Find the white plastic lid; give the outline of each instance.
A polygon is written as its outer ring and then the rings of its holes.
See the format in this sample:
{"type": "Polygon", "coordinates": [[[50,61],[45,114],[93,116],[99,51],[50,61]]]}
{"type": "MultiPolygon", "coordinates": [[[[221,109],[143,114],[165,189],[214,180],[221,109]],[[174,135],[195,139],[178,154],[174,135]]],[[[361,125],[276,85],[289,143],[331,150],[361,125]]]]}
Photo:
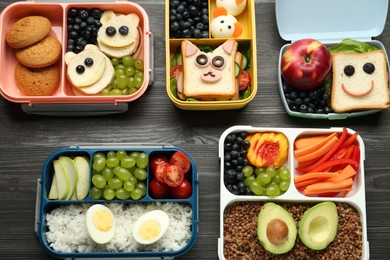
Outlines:
{"type": "Polygon", "coordinates": [[[373,37],[380,35],[384,28],[386,20],[388,8],[388,0],[293,0],[276,0],[276,16],[277,24],[280,35],[284,40],[291,41],[306,38],[313,38],[326,43],[338,42],[345,38],[350,38],[363,41],[369,41],[373,37]]]}

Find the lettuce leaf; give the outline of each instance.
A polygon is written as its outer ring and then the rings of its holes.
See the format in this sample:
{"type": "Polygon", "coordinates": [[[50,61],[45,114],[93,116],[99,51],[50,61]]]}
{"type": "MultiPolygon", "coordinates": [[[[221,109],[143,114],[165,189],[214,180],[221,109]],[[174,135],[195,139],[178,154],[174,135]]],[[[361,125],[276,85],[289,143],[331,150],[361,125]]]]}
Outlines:
{"type": "Polygon", "coordinates": [[[332,54],[336,52],[349,53],[353,54],[354,53],[362,53],[377,50],[377,48],[367,43],[362,42],[348,38],[347,38],[343,40],[338,44],[328,48],[329,52],[332,54]]]}

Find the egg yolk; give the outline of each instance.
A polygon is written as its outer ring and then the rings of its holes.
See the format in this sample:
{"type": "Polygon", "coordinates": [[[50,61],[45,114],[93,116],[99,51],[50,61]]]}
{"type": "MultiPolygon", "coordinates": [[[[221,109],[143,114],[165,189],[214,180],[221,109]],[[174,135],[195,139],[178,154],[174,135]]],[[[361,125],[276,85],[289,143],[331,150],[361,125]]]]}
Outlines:
{"type": "Polygon", "coordinates": [[[96,228],[101,231],[107,231],[110,229],[111,229],[113,221],[112,215],[106,210],[102,209],[96,211],[93,216],[93,222],[96,228]]]}
{"type": "Polygon", "coordinates": [[[146,221],[140,226],[139,231],[138,230],[140,236],[145,240],[152,240],[158,236],[160,234],[161,228],[160,224],[155,220],[149,220],[147,221],[146,221]]]}

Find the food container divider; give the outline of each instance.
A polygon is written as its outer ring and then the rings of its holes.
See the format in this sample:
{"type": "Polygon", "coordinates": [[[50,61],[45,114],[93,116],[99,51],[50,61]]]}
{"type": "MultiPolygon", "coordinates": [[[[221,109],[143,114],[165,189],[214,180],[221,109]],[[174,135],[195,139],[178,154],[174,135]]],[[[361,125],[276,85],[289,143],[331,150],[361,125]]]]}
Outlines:
{"type": "MultiPolygon", "coordinates": [[[[355,1],[351,0],[339,1],[335,0],[325,1],[295,0],[297,1],[281,0],[276,0],[275,4],[276,20],[280,36],[283,40],[293,42],[301,39],[310,38],[318,40],[327,46],[331,46],[340,43],[343,39],[348,38],[368,43],[384,51],[386,56],[388,69],[390,65],[385,47],[381,42],[372,38],[379,36],[383,31],[385,26],[388,10],[389,1],[385,0],[377,0],[374,5],[372,1],[366,0],[355,1]]],[[[283,89],[284,81],[282,80],[281,65],[282,56],[290,43],[283,45],[280,51],[278,65],[278,80],[279,90],[283,105],[286,111],[290,116],[314,119],[322,119],[337,120],[367,115],[382,111],[380,110],[374,110],[358,111],[345,113],[311,114],[292,111],[288,106],[283,94],[283,89]]]]}
{"type": "Polygon", "coordinates": [[[0,67],[5,70],[0,79],[0,94],[6,99],[12,102],[20,103],[22,109],[25,113],[32,114],[69,116],[87,116],[121,113],[128,111],[128,103],[140,98],[153,83],[154,79],[154,48],[153,35],[149,27],[149,18],[146,12],[141,6],[134,2],[110,0],[104,1],[98,1],[94,3],[83,1],[72,1],[56,2],[40,0],[22,1],[11,4],[2,11],[0,15],[0,67]],[[67,32],[67,12],[71,7],[88,9],[97,8],[104,10],[112,10],[118,13],[136,13],[140,18],[140,23],[139,28],[141,35],[139,55],[144,61],[144,82],[137,92],[129,95],[121,96],[104,96],[100,95],[90,96],[85,96],[76,95],[72,92],[72,88],[66,76],[66,68],[64,57],[66,52],[67,32]],[[60,60],[61,74],[60,84],[57,91],[52,96],[23,96],[17,88],[14,78],[14,69],[17,63],[14,52],[5,42],[5,35],[10,26],[19,19],[29,15],[40,15],[48,17],[52,23],[51,35],[55,35],[62,45],[62,52],[60,60]]]}
{"type": "MultiPolygon", "coordinates": [[[[67,148],[62,148],[50,154],[44,163],[42,168],[41,175],[37,180],[37,188],[34,230],[43,249],[50,255],[56,258],[63,259],[162,259],[171,259],[184,254],[192,248],[195,243],[199,229],[199,213],[198,190],[199,182],[196,163],[189,153],[183,150],[174,146],[167,144],[128,144],[114,143],[110,144],[100,143],[95,143],[91,144],[79,144],[71,146],[67,148]],[[181,204],[190,205],[192,209],[192,232],[191,237],[186,245],[182,248],[176,251],[156,252],[152,251],[126,252],[86,252],[81,253],[77,252],[69,253],[58,252],[52,249],[48,243],[45,232],[47,231],[46,220],[46,213],[55,208],[63,205],[87,203],[92,204],[106,204],[113,203],[134,204],[140,203],[144,204],[155,202],[163,203],[172,202],[181,204]],[[185,153],[189,158],[191,162],[191,177],[192,193],[190,197],[186,199],[156,199],[150,196],[149,183],[153,177],[148,177],[152,174],[149,165],[150,159],[147,168],[147,177],[145,181],[147,189],[145,197],[138,200],[123,200],[115,199],[110,201],[102,199],[96,200],[92,199],[89,193],[85,199],[81,200],[49,200],[48,195],[52,179],[53,169],[53,161],[60,156],[84,156],[88,157],[90,165],[90,174],[92,174],[92,156],[97,152],[102,152],[124,150],[128,152],[144,152],[149,156],[155,154],[162,154],[169,156],[178,151],[185,153]]],[[[92,185],[90,180],[89,191],[92,185]]]]}
{"type": "MultiPolygon", "coordinates": [[[[271,127],[269,128],[244,125],[236,125],[225,130],[222,134],[219,141],[220,175],[220,236],[218,240],[218,251],[219,259],[225,259],[224,252],[224,212],[227,207],[236,202],[250,201],[273,202],[277,204],[282,202],[305,203],[317,203],[325,201],[331,201],[337,203],[345,202],[354,207],[359,212],[363,232],[362,237],[362,259],[369,260],[369,243],[367,239],[366,201],[365,196],[365,176],[364,171],[365,149],[364,142],[359,135],[357,139],[360,150],[360,166],[357,172],[356,179],[354,182],[353,190],[345,197],[308,197],[298,191],[294,184],[295,168],[297,163],[294,158],[294,141],[298,136],[303,135],[325,134],[335,132],[340,133],[344,130],[339,127],[332,127],[328,129],[296,128],[285,128],[271,127]],[[228,191],[224,183],[224,143],[227,136],[231,133],[238,133],[244,131],[248,133],[265,132],[271,132],[282,133],[287,137],[289,145],[288,158],[285,164],[290,170],[291,174],[290,182],[290,186],[287,191],[283,194],[273,198],[267,196],[245,195],[235,195],[228,191]]],[[[356,133],[351,129],[347,129],[349,134],[356,133]]]]}

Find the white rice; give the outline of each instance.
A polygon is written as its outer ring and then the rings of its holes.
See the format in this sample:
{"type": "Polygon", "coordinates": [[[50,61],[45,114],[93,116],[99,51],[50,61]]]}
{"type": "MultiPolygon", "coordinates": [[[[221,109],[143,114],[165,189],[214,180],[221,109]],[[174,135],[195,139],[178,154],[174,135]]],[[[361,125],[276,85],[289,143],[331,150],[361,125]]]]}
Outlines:
{"type": "Polygon", "coordinates": [[[191,238],[192,234],[192,211],[191,206],[177,203],[151,203],[143,204],[139,203],[135,204],[109,203],[104,204],[112,211],[115,217],[115,234],[112,240],[104,245],[100,245],[94,242],[89,236],[86,228],[85,217],[86,211],[92,204],[83,203],[85,204],[71,204],[59,207],[46,214],[46,223],[48,230],[46,233],[47,242],[52,249],[60,253],[102,252],[139,252],[143,251],[152,252],[168,252],[180,250],[186,246],[191,238]],[[162,238],[158,241],[150,245],[142,245],[136,242],[132,235],[132,231],[133,225],[139,217],[145,213],[157,209],[163,210],[168,214],[170,222],[168,229],[162,238]]]}

